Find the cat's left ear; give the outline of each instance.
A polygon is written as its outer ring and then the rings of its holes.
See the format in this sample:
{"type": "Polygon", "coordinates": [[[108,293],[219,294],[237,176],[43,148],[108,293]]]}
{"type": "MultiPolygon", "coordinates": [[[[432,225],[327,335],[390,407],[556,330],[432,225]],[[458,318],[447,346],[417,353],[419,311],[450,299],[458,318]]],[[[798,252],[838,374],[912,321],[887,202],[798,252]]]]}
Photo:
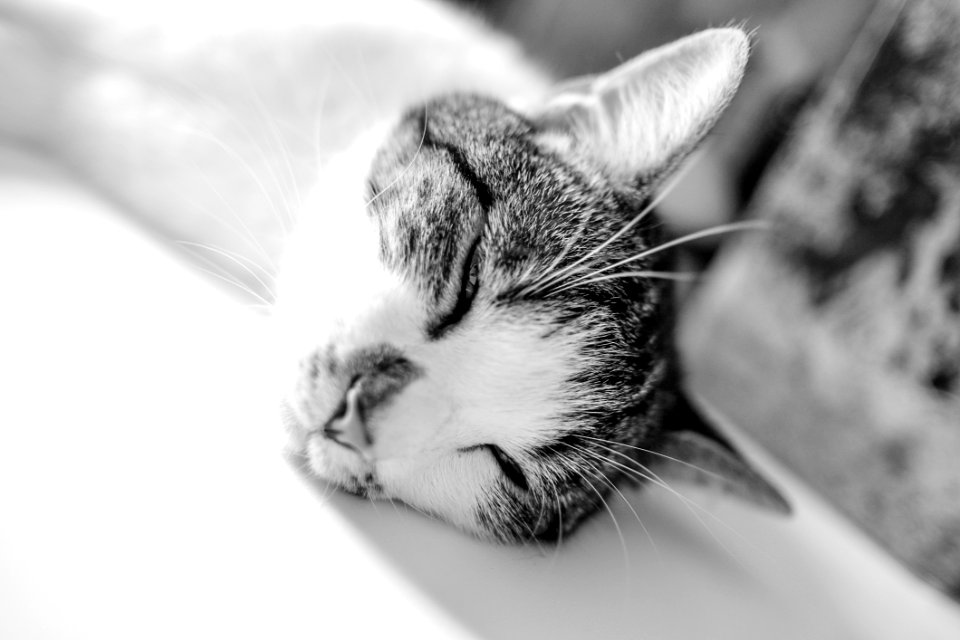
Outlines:
{"type": "Polygon", "coordinates": [[[767,510],[782,514],[789,514],[792,508],[780,491],[749,463],[743,456],[715,427],[709,412],[683,396],[665,420],[665,429],[654,449],[657,453],[649,458],[647,463],[660,479],[666,482],[677,481],[712,487],[767,510]]]}
{"type": "Polygon", "coordinates": [[[743,76],[749,52],[749,38],[742,30],[733,28],[707,30],[644,53],[602,75],[575,79],[560,84],[533,113],[547,144],[556,144],[586,155],[599,163],[617,179],[630,183],[641,181],[654,184],[675,169],[709,131],[731,100],[743,76]]]}

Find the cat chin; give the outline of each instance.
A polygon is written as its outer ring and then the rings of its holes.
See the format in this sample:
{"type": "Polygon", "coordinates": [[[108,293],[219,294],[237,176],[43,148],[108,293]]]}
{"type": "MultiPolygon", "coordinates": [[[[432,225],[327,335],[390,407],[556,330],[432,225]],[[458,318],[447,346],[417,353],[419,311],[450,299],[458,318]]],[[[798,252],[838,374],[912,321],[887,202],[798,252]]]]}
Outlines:
{"type": "Polygon", "coordinates": [[[415,455],[378,460],[363,457],[355,452],[317,436],[311,436],[296,457],[305,457],[310,475],[355,496],[375,500],[393,500],[402,503],[423,514],[447,522],[481,538],[496,539],[496,533],[485,529],[477,518],[477,505],[489,491],[497,482],[496,474],[492,468],[478,460],[469,460],[470,454],[454,450],[446,452],[436,451],[415,455]]]}
{"type": "Polygon", "coordinates": [[[291,441],[291,458],[294,464],[312,477],[353,496],[371,500],[394,501],[405,505],[421,514],[447,523],[478,539],[499,544],[548,543],[562,538],[590,511],[565,504],[563,517],[558,516],[553,502],[541,504],[536,495],[519,491],[506,484],[485,451],[436,450],[384,459],[364,458],[357,453],[316,435],[307,436],[304,446],[291,441]]]}

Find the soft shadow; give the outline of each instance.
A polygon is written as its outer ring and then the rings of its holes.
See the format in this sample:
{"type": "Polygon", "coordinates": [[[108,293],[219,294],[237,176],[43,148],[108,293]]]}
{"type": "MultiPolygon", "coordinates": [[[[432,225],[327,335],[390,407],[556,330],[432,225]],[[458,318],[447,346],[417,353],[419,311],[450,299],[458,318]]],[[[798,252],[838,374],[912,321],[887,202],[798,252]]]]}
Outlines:
{"type": "MultiPolygon", "coordinates": [[[[480,541],[400,505],[368,502],[336,492],[324,501],[335,508],[409,581],[471,631],[483,638],[550,638],[554,640],[595,638],[724,638],[775,637],[774,630],[783,628],[783,608],[753,565],[758,549],[736,532],[755,531],[755,521],[768,519],[738,510],[726,510],[721,516],[689,509],[674,497],[652,488],[646,490],[626,489],[610,503],[619,531],[610,513],[601,512],[559,545],[500,546],[480,541]],[[627,500],[643,521],[645,531],[627,505],[627,500]]],[[[316,485],[320,495],[329,496],[329,487],[316,485]]]]}

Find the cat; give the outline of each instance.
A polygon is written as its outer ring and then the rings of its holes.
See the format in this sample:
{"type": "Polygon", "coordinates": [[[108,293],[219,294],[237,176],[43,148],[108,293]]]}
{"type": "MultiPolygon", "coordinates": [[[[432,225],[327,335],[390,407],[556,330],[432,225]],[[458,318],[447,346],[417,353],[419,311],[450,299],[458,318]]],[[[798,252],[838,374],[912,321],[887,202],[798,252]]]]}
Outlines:
{"type": "Polygon", "coordinates": [[[739,28],[710,29],[643,54],[600,76],[554,82],[514,44],[448,6],[415,1],[358,3],[351,18],[276,3],[206,22],[201,17],[206,6],[191,2],[188,17],[150,15],[133,31],[112,21],[119,9],[91,15],[73,7],[0,3],[0,51],[18,50],[19,57],[0,56],[0,133],[56,158],[167,236],[189,241],[219,275],[227,274],[273,308],[286,390],[281,413],[295,452],[314,476],[368,499],[395,499],[482,538],[505,542],[560,539],[602,506],[608,493],[620,482],[663,484],[679,479],[711,484],[777,512],[789,512],[788,503],[685,397],[673,333],[675,318],[671,246],[653,209],[658,191],[702,140],[732,98],[746,68],[750,37],[739,28]],[[269,277],[281,243],[284,249],[275,285],[269,277]]]}

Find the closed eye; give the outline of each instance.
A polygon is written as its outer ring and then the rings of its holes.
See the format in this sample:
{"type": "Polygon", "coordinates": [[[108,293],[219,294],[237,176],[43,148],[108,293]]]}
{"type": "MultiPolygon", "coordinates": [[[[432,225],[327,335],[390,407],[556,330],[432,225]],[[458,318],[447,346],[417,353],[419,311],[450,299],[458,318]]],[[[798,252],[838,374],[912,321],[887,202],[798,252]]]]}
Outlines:
{"type": "Polygon", "coordinates": [[[485,444],[461,449],[464,453],[476,450],[485,450],[489,452],[503,475],[520,490],[525,491],[529,491],[529,484],[526,476],[519,464],[500,447],[492,444],[485,444]]]}
{"type": "Polygon", "coordinates": [[[481,238],[478,236],[469,249],[465,257],[461,271],[458,295],[453,308],[436,323],[428,329],[428,334],[431,339],[439,339],[451,329],[461,322],[471,309],[479,287],[479,268],[478,249],[481,238]]]}

